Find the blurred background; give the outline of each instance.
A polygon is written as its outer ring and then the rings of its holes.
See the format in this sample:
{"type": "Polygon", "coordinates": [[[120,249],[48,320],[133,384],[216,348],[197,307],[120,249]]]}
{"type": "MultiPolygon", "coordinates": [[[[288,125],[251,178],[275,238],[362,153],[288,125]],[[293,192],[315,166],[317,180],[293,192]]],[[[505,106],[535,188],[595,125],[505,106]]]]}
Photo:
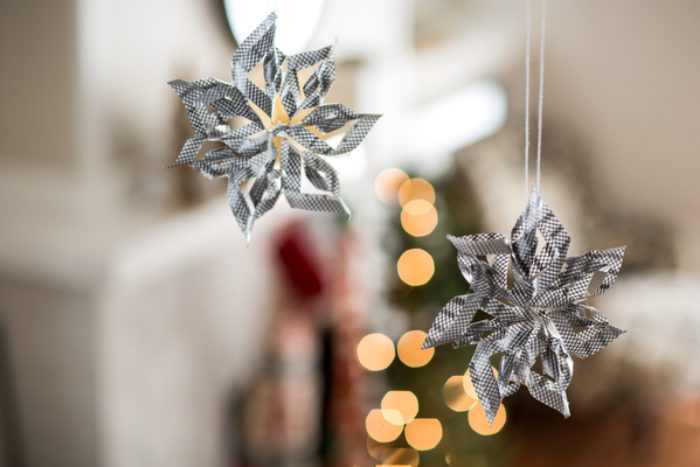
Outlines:
{"type": "MultiPolygon", "coordinates": [[[[491,428],[464,377],[471,349],[419,350],[424,334],[443,303],[467,290],[446,235],[493,231],[508,233],[525,204],[523,168],[525,0],[229,0],[1,0],[0,25],[0,465],[16,467],[420,466],[700,466],[700,365],[695,360],[700,334],[700,193],[697,180],[700,173],[700,3],[693,0],[556,0],[548,9],[541,192],[573,238],[571,254],[627,244],[625,263],[617,285],[593,303],[626,332],[598,355],[577,363],[569,393],[573,415],[567,420],[521,392],[507,400],[491,428]],[[334,159],[353,218],[293,211],[282,201],[258,222],[249,247],[227,207],[224,180],[206,181],[187,167],[165,170],[191,132],[179,99],[165,83],[171,79],[230,78],[229,61],[237,43],[275,6],[280,11],[278,45],[288,53],[332,43],[336,38],[337,80],[326,102],[342,102],[359,112],[384,114],[359,150],[334,159]]],[[[534,2],[534,58],[540,2],[534,2]]]]}

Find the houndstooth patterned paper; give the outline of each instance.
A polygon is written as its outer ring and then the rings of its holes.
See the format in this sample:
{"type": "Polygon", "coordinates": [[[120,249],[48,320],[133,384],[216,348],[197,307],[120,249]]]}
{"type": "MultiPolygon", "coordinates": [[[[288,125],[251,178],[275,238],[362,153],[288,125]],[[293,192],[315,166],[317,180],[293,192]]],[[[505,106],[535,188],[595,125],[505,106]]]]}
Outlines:
{"type": "Polygon", "coordinates": [[[188,165],[208,178],[228,177],[227,197],[234,217],[249,241],[255,219],[271,209],[282,193],[292,207],[306,210],[350,213],[341,198],[338,177],[331,165],[322,157],[348,153],[360,144],[378,119],[379,115],[359,114],[340,104],[322,104],[336,76],[332,46],[288,56],[274,46],[277,14],[271,13],[241,44],[231,60],[232,84],[211,78],[190,82],[178,79],[168,83],[181,98],[195,134],[185,142],[177,159],[170,167],[188,165]],[[265,85],[261,87],[250,80],[249,73],[261,62],[265,85]],[[205,141],[218,141],[222,145],[199,157],[205,141]],[[326,137],[336,132],[346,132],[335,147],[326,142],[326,137]],[[306,178],[320,193],[302,193],[302,177],[306,178]],[[315,67],[304,83],[299,83],[299,71],[315,67]],[[233,130],[230,120],[241,116],[247,123],[233,130]]]}
{"type": "Polygon", "coordinates": [[[515,392],[524,384],[534,398],[566,416],[570,415],[566,391],[573,374],[572,355],[584,358],[596,353],[624,332],[612,326],[598,310],[584,303],[586,299],[604,292],[613,284],[621,268],[625,247],[601,251],[593,250],[580,257],[567,257],[571,237],[533,187],[525,212],[519,218],[511,233],[510,243],[502,234],[490,233],[448,238],[457,249],[460,270],[474,292],[456,297],[446,304],[434,321],[423,344],[426,348],[450,342],[457,346],[477,345],[469,366],[471,381],[491,424],[503,399],[515,392]],[[591,292],[589,288],[595,272],[603,273],[602,283],[591,292]],[[497,354],[501,355],[498,376],[494,375],[490,359],[497,354]],[[472,321],[479,310],[487,314],[490,318],[472,321]],[[543,374],[532,370],[539,356],[543,374]],[[545,241],[538,253],[538,231],[545,241]]]}

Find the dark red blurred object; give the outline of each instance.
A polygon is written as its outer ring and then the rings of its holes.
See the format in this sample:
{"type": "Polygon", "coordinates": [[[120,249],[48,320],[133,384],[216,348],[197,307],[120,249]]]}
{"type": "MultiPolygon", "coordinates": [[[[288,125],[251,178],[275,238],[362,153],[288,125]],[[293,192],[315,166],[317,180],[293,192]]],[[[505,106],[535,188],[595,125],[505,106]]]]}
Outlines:
{"type": "Polygon", "coordinates": [[[324,289],[324,285],[317,255],[312,246],[311,238],[300,222],[294,222],[281,231],[277,245],[277,257],[289,285],[304,299],[314,298],[322,293],[324,289]]]}

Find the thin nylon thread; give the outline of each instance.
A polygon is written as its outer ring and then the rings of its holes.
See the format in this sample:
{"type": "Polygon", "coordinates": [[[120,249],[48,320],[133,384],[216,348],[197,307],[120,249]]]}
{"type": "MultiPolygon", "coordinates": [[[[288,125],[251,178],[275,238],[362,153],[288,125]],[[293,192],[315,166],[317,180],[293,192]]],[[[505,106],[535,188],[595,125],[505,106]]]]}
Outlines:
{"type": "Polygon", "coordinates": [[[545,58],[544,54],[545,50],[546,14],[546,0],[542,0],[541,23],[540,49],[539,56],[540,61],[539,92],[538,117],[538,135],[537,158],[537,163],[536,184],[539,192],[540,187],[540,170],[541,160],[542,138],[543,105],[544,93],[544,66],[545,58]]]}
{"type": "MultiPolygon", "coordinates": [[[[539,59],[538,115],[537,140],[536,165],[536,189],[540,190],[541,168],[542,133],[543,119],[544,79],[544,62],[546,19],[546,0],[541,0],[541,25],[539,59]]],[[[531,65],[531,37],[532,33],[531,20],[531,0],[527,0],[526,43],[526,67],[525,116],[524,174],[526,198],[528,194],[529,158],[530,134],[530,87],[531,65]]]]}
{"type": "Polygon", "coordinates": [[[530,85],[531,43],[531,0],[527,0],[526,23],[526,46],[525,69],[525,107],[524,136],[525,140],[524,147],[524,183],[525,199],[527,199],[529,190],[528,183],[529,170],[530,124],[530,117],[529,113],[530,103],[530,85]]]}

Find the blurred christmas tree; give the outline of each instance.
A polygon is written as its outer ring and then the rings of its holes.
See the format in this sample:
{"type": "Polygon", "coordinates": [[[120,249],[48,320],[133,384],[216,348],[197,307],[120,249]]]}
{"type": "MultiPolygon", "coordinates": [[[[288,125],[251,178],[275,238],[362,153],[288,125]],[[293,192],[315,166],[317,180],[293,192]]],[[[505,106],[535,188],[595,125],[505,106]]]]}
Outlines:
{"type": "MultiPolygon", "coordinates": [[[[407,314],[411,329],[427,331],[434,317],[443,305],[453,297],[468,292],[468,285],[459,272],[454,249],[445,238],[446,234],[463,235],[483,231],[475,195],[461,171],[455,168],[441,178],[431,181],[407,177],[400,186],[390,228],[383,241],[385,249],[398,265],[392,279],[387,299],[397,309],[407,314]]],[[[497,436],[487,436],[489,432],[499,430],[499,426],[489,427],[473,393],[468,391],[462,383],[473,349],[469,347],[456,348],[442,347],[437,349],[427,365],[416,367],[407,366],[399,358],[386,371],[388,387],[392,390],[412,391],[419,401],[418,417],[438,419],[442,427],[442,438],[435,448],[420,451],[420,464],[430,466],[450,465],[455,466],[479,465],[488,466],[502,465],[505,461],[508,429],[499,431],[497,436]]],[[[404,438],[409,445],[421,443],[410,439],[411,432],[407,426],[404,438]]],[[[398,438],[390,447],[405,447],[403,438],[398,438]]],[[[399,356],[401,359],[401,346],[399,342],[399,356]]]]}

